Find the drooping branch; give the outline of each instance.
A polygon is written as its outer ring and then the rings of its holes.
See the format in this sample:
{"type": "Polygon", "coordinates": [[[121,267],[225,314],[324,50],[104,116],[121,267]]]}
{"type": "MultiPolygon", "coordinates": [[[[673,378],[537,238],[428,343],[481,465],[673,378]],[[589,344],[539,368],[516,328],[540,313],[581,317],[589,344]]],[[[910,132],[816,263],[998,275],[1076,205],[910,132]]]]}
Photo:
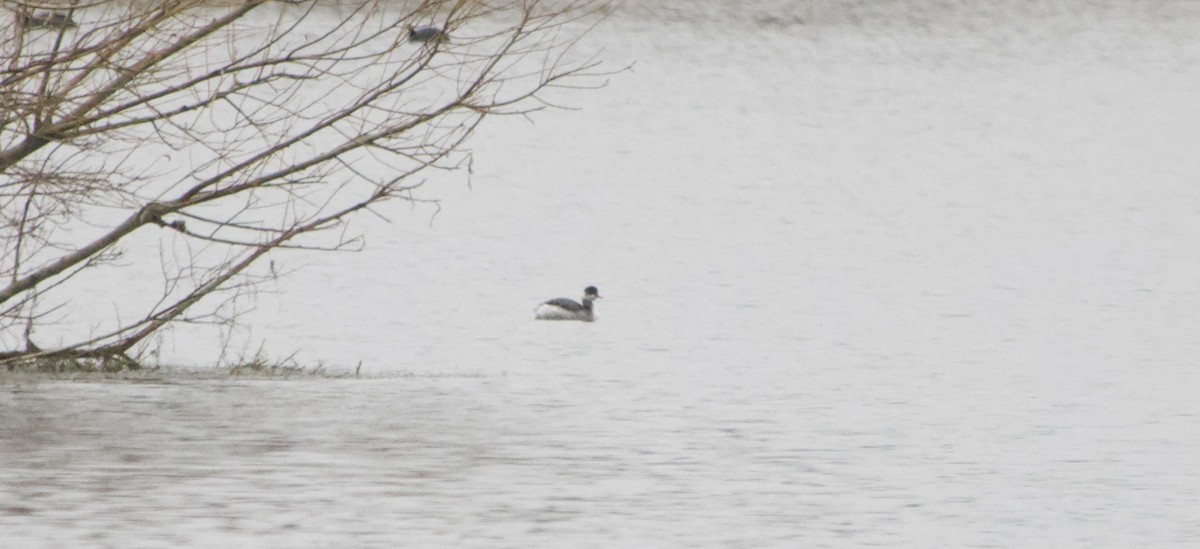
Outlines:
{"type": "MultiPolygon", "coordinates": [[[[526,114],[550,105],[541,92],[558,85],[594,87],[599,66],[593,58],[572,55],[600,5],[579,0],[554,3],[535,0],[425,0],[403,8],[377,0],[349,0],[341,18],[333,18],[316,3],[297,5],[260,0],[223,4],[186,0],[149,4],[131,0],[97,0],[69,11],[77,28],[24,28],[18,17],[10,29],[17,40],[0,45],[0,108],[0,238],[9,239],[0,267],[0,350],[22,330],[24,341],[49,327],[37,309],[71,311],[72,292],[133,241],[158,240],[160,249],[188,248],[163,265],[161,294],[149,304],[121,304],[142,312],[94,323],[110,326],[83,336],[58,337],[68,343],[22,357],[99,357],[124,353],[168,325],[198,316],[188,312],[204,303],[218,307],[222,288],[234,288],[255,262],[276,250],[344,249],[355,240],[344,236],[346,220],[396,197],[411,201],[422,171],[462,167],[461,147],[486,117],[498,114],[526,114]],[[409,41],[409,27],[436,21],[445,40],[409,41]],[[320,235],[341,228],[335,242],[320,235]]],[[[121,268],[134,271],[147,261],[127,253],[121,268]]]]}

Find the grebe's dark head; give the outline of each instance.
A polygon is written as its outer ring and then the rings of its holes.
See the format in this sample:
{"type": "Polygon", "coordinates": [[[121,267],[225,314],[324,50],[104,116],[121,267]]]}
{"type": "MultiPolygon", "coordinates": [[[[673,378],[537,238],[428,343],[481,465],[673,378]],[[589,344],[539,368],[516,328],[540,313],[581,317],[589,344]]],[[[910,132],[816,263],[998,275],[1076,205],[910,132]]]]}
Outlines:
{"type": "Polygon", "coordinates": [[[589,286],[585,288],[584,295],[585,299],[598,299],[601,297],[598,293],[598,289],[594,286],[589,286]]]}

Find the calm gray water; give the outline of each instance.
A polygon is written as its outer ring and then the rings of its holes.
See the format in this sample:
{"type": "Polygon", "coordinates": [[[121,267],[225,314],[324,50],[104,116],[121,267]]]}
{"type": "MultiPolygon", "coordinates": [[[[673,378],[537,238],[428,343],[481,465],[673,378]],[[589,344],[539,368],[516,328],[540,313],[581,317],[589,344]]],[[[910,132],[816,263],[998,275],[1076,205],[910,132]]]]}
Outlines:
{"type": "MultiPolygon", "coordinates": [[[[592,37],[614,66],[637,62],[602,90],[568,97],[580,110],[492,124],[473,143],[476,176],[436,182],[443,211],[395,209],[391,224],[366,219],[368,250],[355,255],[281,257],[280,268],[300,270],[264,289],[228,348],[233,355],[256,351],[361,371],[372,379],[279,381],[171,379],[142,383],[2,382],[0,400],[0,547],[698,547],[1192,547],[1200,537],[1199,353],[1200,117],[1200,7],[1191,2],[764,2],[630,2],[592,37]],[[546,297],[575,296],[589,283],[601,288],[597,323],[535,323],[531,308],[546,297]]],[[[203,366],[218,359],[219,333],[178,331],[159,342],[164,361],[203,366]]]]}

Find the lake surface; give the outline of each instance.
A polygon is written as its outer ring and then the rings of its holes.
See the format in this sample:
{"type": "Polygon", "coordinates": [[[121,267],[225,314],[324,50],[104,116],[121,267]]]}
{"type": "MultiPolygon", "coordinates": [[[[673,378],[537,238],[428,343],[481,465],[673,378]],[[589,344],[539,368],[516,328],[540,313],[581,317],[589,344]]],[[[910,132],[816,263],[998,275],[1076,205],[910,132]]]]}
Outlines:
{"type": "Polygon", "coordinates": [[[368,248],[357,254],[281,256],[278,268],[297,272],[268,284],[227,346],[218,332],[176,330],[159,342],[162,361],[198,367],[255,351],[362,373],[365,379],[221,380],[166,376],[145,382],[92,383],[4,380],[0,392],[0,547],[861,547],[1191,547],[1200,539],[1200,373],[1200,154],[1200,6],[1190,2],[856,2],[763,0],[755,2],[629,2],[591,36],[614,67],[635,63],[602,90],[563,96],[580,111],[542,113],[534,121],[496,120],[473,140],[475,175],[430,182],[443,209],[396,207],[392,223],[364,219],[368,248]],[[575,297],[590,283],[602,293],[595,324],[533,322],[532,308],[547,297],[575,297]]]}

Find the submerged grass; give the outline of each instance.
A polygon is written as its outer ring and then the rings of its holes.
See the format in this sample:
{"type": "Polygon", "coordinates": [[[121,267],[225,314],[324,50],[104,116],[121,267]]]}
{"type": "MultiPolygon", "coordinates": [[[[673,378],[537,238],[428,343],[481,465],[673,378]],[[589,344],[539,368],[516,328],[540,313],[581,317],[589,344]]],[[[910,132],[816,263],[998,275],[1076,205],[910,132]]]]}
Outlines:
{"type": "Polygon", "coordinates": [[[57,380],[150,382],[177,379],[195,380],[240,378],[251,379],[340,379],[361,377],[361,364],[355,370],[331,369],[322,364],[311,366],[302,365],[290,357],[282,360],[271,360],[260,354],[253,358],[229,365],[210,368],[196,368],[161,365],[147,366],[127,357],[95,359],[62,359],[32,360],[0,369],[0,382],[10,381],[57,380]]]}
{"type": "Polygon", "coordinates": [[[428,372],[394,371],[363,373],[361,361],[355,368],[331,368],[322,363],[314,365],[302,365],[292,357],[280,360],[271,360],[260,354],[253,358],[228,365],[208,368],[162,365],[146,366],[129,359],[111,360],[63,360],[29,362],[7,367],[0,367],[0,384],[46,381],[157,383],[216,380],[330,380],[428,378],[476,378],[487,377],[483,372],[428,372]]]}

